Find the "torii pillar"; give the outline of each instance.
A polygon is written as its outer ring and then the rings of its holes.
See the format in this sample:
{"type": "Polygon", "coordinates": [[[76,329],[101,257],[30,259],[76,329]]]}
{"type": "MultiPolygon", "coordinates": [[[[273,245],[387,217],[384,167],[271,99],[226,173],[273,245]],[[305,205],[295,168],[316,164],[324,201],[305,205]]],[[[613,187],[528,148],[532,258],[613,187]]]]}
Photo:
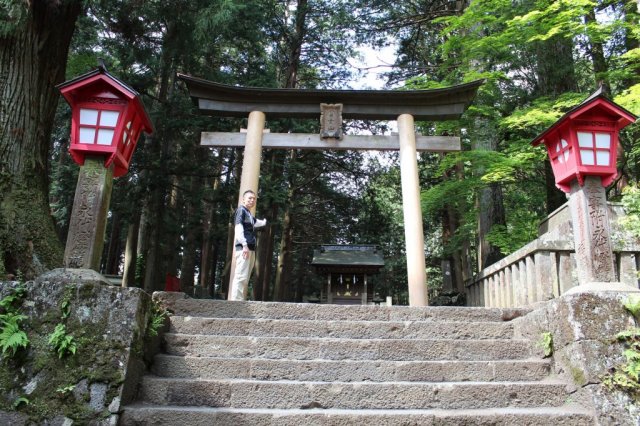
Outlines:
{"type": "MultiPolygon", "coordinates": [[[[240,206],[242,202],[243,193],[248,190],[254,191],[257,197],[258,189],[262,148],[263,132],[266,118],[264,113],[260,111],[253,111],[249,113],[248,120],[242,169],[239,196],[237,205],[240,206]]],[[[234,277],[236,264],[234,255],[231,256],[230,275],[228,286],[230,291],[234,277]]],[[[251,214],[255,215],[257,202],[251,210],[251,214]]],[[[232,249],[235,250],[235,243],[232,249]]]]}
{"type": "Polygon", "coordinates": [[[403,114],[397,118],[399,136],[401,181],[407,266],[409,301],[410,306],[428,306],[428,296],[426,280],[426,268],[424,248],[423,223],[420,199],[420,190],[417,159],[416,140],[413,115],[403,114]]]}

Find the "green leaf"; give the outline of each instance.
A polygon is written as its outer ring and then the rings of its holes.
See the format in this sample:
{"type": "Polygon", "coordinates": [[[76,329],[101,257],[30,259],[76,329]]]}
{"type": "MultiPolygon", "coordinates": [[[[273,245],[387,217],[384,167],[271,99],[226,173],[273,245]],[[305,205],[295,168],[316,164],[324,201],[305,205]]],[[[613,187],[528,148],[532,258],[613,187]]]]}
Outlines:
{"type": "Polygon", "coordinates": [[[29,342],[28,338],[25,332],[20,329],[18,323],[9,322],[4,325],[0,333],[0,345],[3,355],[10,351],[12,357],[21,348],[25,348],[28,346],[29,342]]]}
{"type": "Polygon", "coordinates": [[[623,305],[637,320],[639,313],[640,315],[640,296],[631,295],[627,297],[623,303],[623,305]]]}

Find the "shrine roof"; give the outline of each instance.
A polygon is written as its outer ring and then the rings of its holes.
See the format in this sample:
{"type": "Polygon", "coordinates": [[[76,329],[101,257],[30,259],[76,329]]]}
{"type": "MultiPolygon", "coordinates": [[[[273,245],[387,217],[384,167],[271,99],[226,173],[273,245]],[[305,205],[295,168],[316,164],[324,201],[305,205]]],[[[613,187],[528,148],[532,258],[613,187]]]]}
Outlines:
{"type": "Polygon", "coordinates": [[[445,88],[422,90],[327,90],[242,87],[222,84],[178,73],[178,78],[185,82],[192,97],[202,112],[209,115],[246,117],[250,111],[262,111],[269,117],[313,118],[320,117],[320,103],[343,103],[342,117],[351,119],[395,120],[401,114],[410,114],[419,120],[446,120],[459,118],[473,100],[479,87],[485,81],[481,80],[445,88]]]}
{"type": "Polygon", "coordinates": [[[349,266],[370,267],[378,269],[385,265],[381,250],[375,246],[365,245],[324,245],[318,250],[314,250],[312,265],[318,267],[349,266]]]}

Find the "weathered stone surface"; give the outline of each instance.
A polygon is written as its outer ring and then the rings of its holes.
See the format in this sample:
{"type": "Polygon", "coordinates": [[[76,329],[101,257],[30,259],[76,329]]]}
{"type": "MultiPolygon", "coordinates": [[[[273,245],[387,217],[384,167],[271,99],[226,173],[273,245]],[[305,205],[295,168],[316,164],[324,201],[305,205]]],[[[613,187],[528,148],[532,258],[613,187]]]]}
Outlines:
{"type": "Polygon", "coordinates": [[[542,333],[549,332],[553,335],[554,363],[554,372],[572,382],[576,387],[575,398],[594,406],[600,423],[622,425],[637,426],[640,412],[639,405],[621,393],[608,391],[601,383],[603,377],[611,368],[624,362],[622,345],[614,340],[614,335],[635,325],[633,318],[623,306],[623,301],[628,297],[628,293],[614,292],[582,292],[564,295],[547,303],[526,316],[513,321],[515,336],[539,340],[542,333]]]}
{"type": "Polygon", "coordinates": [[[529,309],[496,309],[457,307],[360,306],[347,306],[316,304],[261,302],[246,302],[236,301],[232,303],[220,300],[192,299],[187,297],[184,293],[174,292],[154,292],[153,298],[171,312],[177,316],[228,318],[301,320],[352,321],[362,320],[367,321],[460,321],[461,317],[466,321],[503,321],[505,316],[511,319],[529,312],[529,309]]]}
{"type": "Polygon", "coordinates": [[[305,423],[323,425],[413,425],[592,424],[594,418],[589,411],[568,407],[566,401],[577,387],[548,377],[551,363],[531,355],[536,351],[530,339],[514,338],[513,319],[528,314],[528,309],[512,309],[371,307],[190,300],[179,294],[156,293],[153,297],[173,310],[170,332],[164,335],[164,354],[156,356],[152,375],[145,376],[140,397],[146,406],[130,405],[123,407],[122,424],[222,424],[281,425],[305,423]]]}
{"type": "Polygon", "coordinates": [[[387,381],[419,381],[432,382],[455,381],[526,381],[541,380],[548,376],[550,369],[550,361],[542,360],[454,361],[351,361],[272,359],[263,359],[188,357],[164,355],[157,355],[153,368],[154,374],[161,377],[189,378],[194,379],[245,379],[276,380],[335,381],[355,382],[360,381],[380,382],[387,381]]]}
{"type": "MultiPolygon", "coordinates": [[[[19,309],[27,318],[23,323],[30,342],[28,349],[20,355],[1,364],[0,374],[2,378],[0,396],[0,410],[10,411],[15,398],[24,395],[27,387],[29,404],[21,404],[17,410],[30,413],[32,422],[47,424],[62,424],[65,417],[77,424],[107,424],[103,414],[116,396],[130,402],[137,389],[136,378],[143,374],[142,349],[151,298],[140,289],[115,287],[94,271],[57,269],[41,276],[34,282],[25,283],[27,294],[19,309]],[[64,324],[67,336],[73,336],[77,348],[75,354],[64,354],[60,358],[47,341],[57,324],[64,324]]],[[[0,297],[6,297],[19,283],[0,283],[0,297]]],[[[18,420],[3,423],[3,416],[13,416],[7,412],[0,415],[0,424],[19,424],[18,420]]]]}
{"type": "Polygon", "coordinates": [[[365,425],[388,426],[445,426],[514,426],[535,426],[544,425],[567,426],[582,426],[594,424],[590,415],[581,408],[569,409],[543,408],[545,409],[517,408],[455,411],[451,410],[337,410],[317,409],[280,410],[238,409],[181,407],[168,407],[159,409],[143,406],[134,406],[123,414],[123,424],[133,424],[143,426],[172,425],[209,426],[215,424],[228,425],[277,426],[328,426],[365,425]]]}
{"type": "Polygon", "coordinates": [[[489,383],[474,382],[460,383],[412,383],[398,382],[376,383],[361,382],[357,383],[336,382],[328,383],[321,382],[232,380],[196,380],[157,378],[145,376],[141,392],[146,402],[155,404],[242,408],[291,409],[301,408],[376,409],[473,409],[496,407],[547,407],[563,405],[565,397],[565,383],[551,382],[489,383]]]}
{"type": "Polygon", "coordinates": [[[166,341],[166,353],[172,355],[223,357],[250,357],[272,359],[283,358],[305,360],[317,359],[342,360],[392,360],[399,361],[422,360],[487,360],[527,358],[532,355],[532,344],[527,340],[497,340],[413,339],[352,339],[272,337],[188,335],[167,333],[165,337],[166,341]]]}
{"type": "Polygon", "coordinates": [[[256,320],[244,319],[210,318],[174,316],[171,321],[170,332],[180,334],[200,334],[273,337],[317,337],[368,339],[392,339],[405,338],[428,339],[442,338],[447,339],[494,339],[509,338],[513,336],[513,329],[511,324],[507,322],[476,322],[473,328],[464,322],[435,321],[355,321],[297,320],[299,321],[263,319],[256,320]]]}

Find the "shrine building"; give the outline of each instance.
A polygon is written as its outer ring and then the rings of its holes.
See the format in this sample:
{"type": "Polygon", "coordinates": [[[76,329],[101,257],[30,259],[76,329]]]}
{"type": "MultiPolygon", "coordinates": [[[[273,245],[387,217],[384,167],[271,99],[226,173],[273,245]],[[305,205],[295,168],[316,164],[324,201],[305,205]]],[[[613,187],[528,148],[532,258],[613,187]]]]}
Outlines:
{"type": "Polygon", "coordinates": [[[314,250],[312,263],[317,273],[327,276],[326,286],[322,289],[320,299],[322,303],[347,305],[372,304],[374,292],[369,279],[373,275],[379,273],[380,269],[384,267],[384,261],[381,250],[377,246],[369,245],[322,245],[319,250],[314,250]]]}

